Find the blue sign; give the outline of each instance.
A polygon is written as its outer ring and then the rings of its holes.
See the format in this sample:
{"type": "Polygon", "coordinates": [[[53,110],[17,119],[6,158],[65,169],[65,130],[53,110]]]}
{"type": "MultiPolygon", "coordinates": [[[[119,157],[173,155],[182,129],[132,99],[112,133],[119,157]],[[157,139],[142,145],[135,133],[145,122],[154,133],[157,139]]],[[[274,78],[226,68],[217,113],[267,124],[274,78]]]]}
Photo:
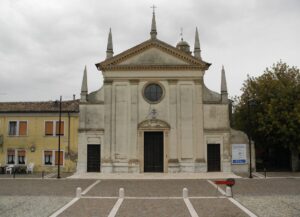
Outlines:
{"type": "Polygon", "coordinates": [[[246,144],[232,144],[232,164],[246,164],[247,162],[246,148],[246,144]]]}

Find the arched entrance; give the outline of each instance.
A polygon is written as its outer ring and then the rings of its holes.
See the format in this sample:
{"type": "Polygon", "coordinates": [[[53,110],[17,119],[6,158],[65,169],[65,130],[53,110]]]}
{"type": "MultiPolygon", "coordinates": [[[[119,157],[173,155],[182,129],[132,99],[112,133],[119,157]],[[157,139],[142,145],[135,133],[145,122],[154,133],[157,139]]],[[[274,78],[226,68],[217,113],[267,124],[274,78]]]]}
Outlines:
{"type": "Polygon", "coordinates": [[[164,121],[154,118],[153,119],[142,121],[138,126],[138,140],[139,156],[141,164],[140,165],[140,172],[168,172],[168,159],[169,135],[170,128],[169,124],[164,121]]]}

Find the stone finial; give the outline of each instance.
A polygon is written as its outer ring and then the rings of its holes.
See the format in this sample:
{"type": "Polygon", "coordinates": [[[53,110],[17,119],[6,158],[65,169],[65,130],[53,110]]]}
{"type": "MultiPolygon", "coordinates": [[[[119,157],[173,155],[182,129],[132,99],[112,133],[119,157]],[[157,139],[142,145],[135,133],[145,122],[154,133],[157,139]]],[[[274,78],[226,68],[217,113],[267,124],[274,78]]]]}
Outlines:
{"type": "Polygon", "coordinates": [[[199,39],[198,30],[196,26],[195,38],[194,49],[194,57],[199,58],[197,59],[201,59],[201,54],[200,54],[201,52],[199,39]]]}
{"type": "Polygon", "coordinates": [[[151,29],[150,36],[151,34],[151,39],[156,39],[157,35],[156,23],[155,16],[155,8],[156,8],[153,4],[152,9],[153,7],[153,13],[152,20],[151,29]]]}
{"type": "Polygon", "coordinates": [[[225,71],[224,67],[222,64],[221,77],[221,91],[222,101],[223,103],[227,103],[228,102],[228,98],[227,85],[225,71]]]}
{"type": "Polygon", "coordinates": [[[108,38],[107,46],[106,55],[106,59],[113,57],[114,52],[113,51],[113,45],[112,36],[111,29],[110,27],[108,38]]]}
{"type": "Polygon", "coordinates": [[[85,67],[83,77],[81,89],[81,97],[80,101],[82,102],[86,102],[87,100],[88,89],[87,82],[87,70],[85,65],[85,67]]]}
{"type": "Polygon", "coordinates": [[[227,85],[225,71],[224,67],[222,64],[221,77],[221,93],[224,92],[228,93],[227,92],[227,85]]]}

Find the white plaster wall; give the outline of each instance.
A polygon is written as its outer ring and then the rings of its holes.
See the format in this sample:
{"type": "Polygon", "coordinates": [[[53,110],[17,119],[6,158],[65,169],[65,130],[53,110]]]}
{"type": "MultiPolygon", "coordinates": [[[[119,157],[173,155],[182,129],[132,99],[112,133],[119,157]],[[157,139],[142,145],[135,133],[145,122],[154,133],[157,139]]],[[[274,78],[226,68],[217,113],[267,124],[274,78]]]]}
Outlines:
{"type": "Polygon", "coordinates": [[[229,129],[229,116],[228,105],[226,104],[205,104],[204,107],[204,129],[229,129]]]}
{"type": "Polygon", "coordinates": [[[104,105],[102,104],[87,104],[89,105],[85,105],[85,113],[86,111],[85,118],[85,128],[98,129],[103,129],[104,127],[104,105]]]}

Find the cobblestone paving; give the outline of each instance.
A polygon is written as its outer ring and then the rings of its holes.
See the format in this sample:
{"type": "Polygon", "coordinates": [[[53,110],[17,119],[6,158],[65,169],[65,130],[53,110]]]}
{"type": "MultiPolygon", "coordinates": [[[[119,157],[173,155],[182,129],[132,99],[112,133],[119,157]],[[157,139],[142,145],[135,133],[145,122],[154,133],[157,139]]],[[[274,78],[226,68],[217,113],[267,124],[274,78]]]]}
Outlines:
{"type": "Polygon", "coordinates": [[[270,178],[268,179],[244,179],[236,180],[236,184],[233,188],[233,195],[235,199],[259,216],[264,217],[300,217],[300,179],[292,178],[279,178],[281,179],[273,178],[275,179],[270,178]]]}
{"type": "Polygon", "coordinates": [[[43,196],[41,195],[48,196],[68,196],[75,197],[75,188],[80,187],[83,189],[87,187],[95,181],[93,180],[34,180],[27,179],[25,180],[18,179],[12,180],[8,180],[0,179],[0,188],[1,196],[7,195],[16,196],[43,196]]]}
{"type": "Polygon", "coordinates": [[[161,197],[165,196],[172,197],[182,197],[182,189],[186,187],[189,189],[189,196],[216,196],[221,195],[205,180],[102,180],[99,184],[94,187],[87,195],[92,196],[118,196],[118,192],[119,188],[125,188],[125,196],[146,197],[161,197]]]}
{"type": "Polygon", "coordinates": [[[223,199],[191,199],[191,202],[199,216],[212,217],[246,217],[249,215],[247,215],[241,210],[232,203],[226,198],[221,198],[223,199]]]}
{"type": "MultiPolygon", "coordinates": [[[[221,195],[214,187],[205,180],[102,180],[97,184],[91,188],[89,192],[59,215],[60,217],[64,216],[81,217],[107,216],[116,204],[119,187],[125,188],[125,198],[118,211],[116,216],[120,217],[124,216],[151,216],[159,217],[168,216],[190,216],[188,209],[182,197],[182,190],[185,186],[189,191],[190,202],[199,216],[220,217],[242,217],[247,215],[242,210],[225,198],[217,198],[221,195]],[[105,196],[114,198],[100,198],[105,196]]],[[[76,180],[60,179],[62,180],[48,179],[44,180],[36,179],[0,179],[0,217],[23,216],[21,217],[44,216],[48,216],[63,206],[75,197],[75,188],[80,187],[84,190],[97,180],[76,180]]],[[[236,184],[233,189],[234,194],[234,198],[258,216],[263,217],[300,217],[300,179],[292,178],[280,178],[273,179],[237,179],[236,184]]]]}
{"type": "Polygon", "coordinates": [[[21,217],[19,216],[26,217],[46,217],[62,206],[62,204],[66,204],[68,202],[73,198],[70,197],[40,196],[0,196],[0,217],[21,217]]]}
{"type": "Polygon", "coordinates": [[[289,196],[287,195],[279,196],[281,195],[273,196],[255,196],[251,197],[238,195],[236,199],[245,206],[251,210],[255,211],[256,214],[261,217],[299,217],[300,215],[300,196],[293,195],[289,196]]]}
{"type": "Polygon", "coordinates": [[[154,200],[150,199],[144,199],[138,200],[134,199],[128,199],[124,201],[117,214],[116,217],[152,217],[181,217],[190,216],[189,212],[183,200],[181,199],[174,199],[166,200],[158,199],[154,200]]]}
{"type": "Polygon", "coordinates": [[[101,217],[99,216],[107,217],[109,213],[114,205],[116,203],[117,199],[100,199],[82,198],[68,209],[63,212],[63,213],[58,216],[61,217],[73,217],[78,216],[83,217],[94,216],[101,217]]]}
{"type": "Polygon", "coordinates": [[[94,180],[51,180],[23,179],[0,179],[0,217],[11,217],[18,216],[27,217],[44,217],[48,216],[56,210],[62,206],[70,201],[75,195],[75,191],[76,187],[81,187],[84,189],[94,182],[94,180]]]}
{"type": "Polygon", "coordinates": [[[256,196],[269,195],[300,195],[300,179],[286,178],[288,179],[242,179],[236,180],[236,184],[233,188],[235,195],[242,195],[253,196],[258,195],[256,196]]]}

